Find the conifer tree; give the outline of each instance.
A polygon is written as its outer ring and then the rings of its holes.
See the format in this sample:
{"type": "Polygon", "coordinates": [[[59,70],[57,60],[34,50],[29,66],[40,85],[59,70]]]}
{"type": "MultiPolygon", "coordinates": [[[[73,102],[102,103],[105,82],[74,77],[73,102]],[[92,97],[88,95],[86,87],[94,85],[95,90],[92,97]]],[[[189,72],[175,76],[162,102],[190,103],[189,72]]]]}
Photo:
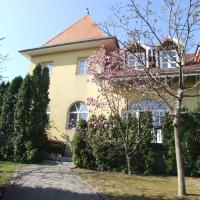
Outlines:
{"type": "Polygon", "coordinates": [[[1,145],[0,151],[4,158],[5,159],[10,160],[8,159],[12,159],[13,153],[12,137],[13,135],[13,128],[14,114],[18,97],[18,92],[20,87],[23,80],[21,76],[17,76],[19,77],[14,78],[9,86],[7,91],[5,95],[4,94],[2,109],[1,108],[0,125],[0,133],[3,145],[1,145]]]}
{"type": "Polygon", "coordinates": [[[34,162],[39,162],[46,157],[46,148],[48,144],[48,140],[46,132],[46,129],[48,125],[48,119],[46,111],[49,103],[48,93],[49,85],[49,73],[48,68],[43,68],[39,65],[33,70],[32,83],[32,97],[31,124],[31,139],[32,143],[31,144],[32,146],[30,147],[32,152],[30,156],[30,160],[34,162]]]}
{"type": "MultiPolygon", "coordinates": [[[[1,115],[3,102],[3,99],[5,95],[10,83],[8,81],[7,83],[3,82],[0,84],[0,117],[1,115]]],[[[0,132],[0,150],[1,148],[4,143],[3,138],[3,136],[0,132]]],[[[2,156],[0,152],[0,154],[0,159],[2,156]]],[[[0,118],[1,121],[1,116],[0,118]]]]}
{"type": "Polygon", "coordinates": [[[0,85],[0,117],[1,115],[1,111],[3,103],[3,99],[8,87],[9,87],[9,84],[11,83],[7,82],[8,83],[2,82],[0,85]]]}
{"type": "Polygon", "coordinates": [[[18,100],[14,117],[14,134],[13,138],[14,150],[14,160],[18,162],[27,162],[28,160],[27,150],[30,143],[31,135],[30,137],[31,131],[30,133],[31,123],[30,115],[31,97],[31,80],[30,75],[27,75],[24,80],[21,86],[19,91],[18,100]]]}

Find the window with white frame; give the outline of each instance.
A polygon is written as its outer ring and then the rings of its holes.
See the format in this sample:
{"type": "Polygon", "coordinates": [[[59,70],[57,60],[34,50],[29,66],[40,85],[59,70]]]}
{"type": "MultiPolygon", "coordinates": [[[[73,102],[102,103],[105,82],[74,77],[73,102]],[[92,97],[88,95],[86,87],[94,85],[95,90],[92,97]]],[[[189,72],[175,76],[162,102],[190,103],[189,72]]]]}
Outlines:
{"type": "Polygon", "coordinates": [[[165,107],[161,104],[159,102],[153,101],[144,101],[142,102],[141,102],[129,105],[127,110],[124,113],[123,111],[122,117],[127,117],[128,113],[132,113],[135,114],[136,118],[139,119],[142,112],[143,113],[145,111],[151,112],[152,116],[153,123],[153,127],[152,131],[153,137],[154,138],[152,142],[155,143],[162,143],[162,134],[161,127],[164,116],[166,111],[167,111],[165,107]]]}
{"type": "Polygon", "coordinates": [[[77,74],[81,75],[85,75],[87,72],[87,60],[85,59],[83,59],[79,61],[78,66],[77,74]]]}
{"type": "Polygon", "coordinates": [[[143,52],[139,53],[129,54],[128,57],[127,63],[129,67],[133,67],[142,68],[143,65],[146,64],[145,54],[146,53],[143,52]]]}
{"type": "Polygon", "coordinates": [[[86,104],[82,102],[78,102],[74,104],[73,105],[70,110],[69,113],[69,128],[75,128],[77,125],[80,119],[84,119],[87,120],[88,116],[88,109],[86,104]]]}
{"type": "Polygon", "coordinates": [[[159,128],[157,127],[161,127],[162,122],[166,111],[164,110],[155,110],[157,111],[152,111],[152,114],[153,126],[159,128]]]}
{"type": "Polygon", "coordinates": [[[161,129],[157,129],[159,130],[156,130],[156,139],[157,139],[156,143],[162,143],[163,139],[162,137],[162,133],[161,129]]]}
{"type": "Polygon", "coordinates": [[[49,62],[50,63],[46,62],[48,63],[42,63],[42,69],[46,67],[47,69],[48,67],[49,73],[49,77],[51,75],[52,71],[53,63],[49,62]]]}
{"type": "Polygon", "coordinates": [[[161,68],[169,68],[176,67],[177,63],[176,64],[177,60],[177,54],[176,50],[172,50],[168,51],[161,51],[160,54],[160,60],[161,68]]]}

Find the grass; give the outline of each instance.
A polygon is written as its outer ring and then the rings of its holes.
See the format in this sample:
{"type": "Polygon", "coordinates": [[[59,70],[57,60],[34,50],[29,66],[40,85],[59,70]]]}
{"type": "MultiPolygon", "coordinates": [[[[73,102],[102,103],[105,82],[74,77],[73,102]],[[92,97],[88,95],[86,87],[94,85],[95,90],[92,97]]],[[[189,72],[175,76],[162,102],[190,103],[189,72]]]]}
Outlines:
{"type": "MultiPolygon", "coordinates": [[[[168,177],[156,176],[130,176],[119,173],[113,172],[100,172],[88,170],[78,169],[76,168],[72,170],[77,174],[84,180],[95,188],[99,194],[101,194],[111,200],[147,200],[160,199],[158,200],[165,199],[172,200],[176,199],[177,189],[177,177],[172,177],[166,176],[168,177]]],[[[187,195],[184,199],[191,200],[200,200],[200,178],[190,178],[186,178],[187,195]]]]}
{"type": "Polygon", "coordinates": [[[0,193],[5,190],[5,189],[9,184],[9,182],[13,174],[17,168],[21,166],[21,164],[11,163],[13,162],[1,162],[0,160],[0,193]]]}

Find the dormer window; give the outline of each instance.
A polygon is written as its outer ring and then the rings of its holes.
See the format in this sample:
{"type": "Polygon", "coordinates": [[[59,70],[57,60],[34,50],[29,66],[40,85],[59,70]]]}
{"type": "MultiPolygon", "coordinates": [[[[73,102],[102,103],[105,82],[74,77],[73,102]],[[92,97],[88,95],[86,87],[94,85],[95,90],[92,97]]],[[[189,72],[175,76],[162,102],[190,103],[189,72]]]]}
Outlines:
{"type": "Polygon", "coordinates": [[[129,67],[131,67],[142,68],[143,66],[143,64],[144,66],[146,62],[144,61],[146,61],[145,57],[145,53],[143,52],[139,53],[129,54],[128,57],[127,63],[129,67]]]}
{"type": "Polygon", "coordinates": [[[160,54],[160,64],[161,68],[169,68],[176,67],[177,63],[176,64],[177,60],[177,54],[176,50],[172,50],[168,51],[161,51],[160,54]]]}
{"type": "Polygon", "coordinates": [[[79,61],[77,74],[81,75],[85,75],[87,72],[87,60],[86,59],[82,59],[79,61]]]}

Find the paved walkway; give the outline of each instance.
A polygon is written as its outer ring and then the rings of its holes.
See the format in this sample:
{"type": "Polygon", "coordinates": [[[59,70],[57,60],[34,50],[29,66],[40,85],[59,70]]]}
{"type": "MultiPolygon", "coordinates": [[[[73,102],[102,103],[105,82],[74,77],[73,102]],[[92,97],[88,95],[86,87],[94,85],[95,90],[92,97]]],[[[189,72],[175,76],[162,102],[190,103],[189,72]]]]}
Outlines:
{"type": "Polygon", "coordinates": [[[70,165],[30,165],[21,169],[17,172],[15,174],[11,185],[5,193],[3,200],[100,200],[100,197],[96,193],[94,189],[77,176],[73,174],[70,168],[70,165]]]}

